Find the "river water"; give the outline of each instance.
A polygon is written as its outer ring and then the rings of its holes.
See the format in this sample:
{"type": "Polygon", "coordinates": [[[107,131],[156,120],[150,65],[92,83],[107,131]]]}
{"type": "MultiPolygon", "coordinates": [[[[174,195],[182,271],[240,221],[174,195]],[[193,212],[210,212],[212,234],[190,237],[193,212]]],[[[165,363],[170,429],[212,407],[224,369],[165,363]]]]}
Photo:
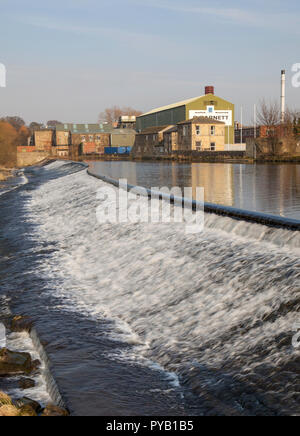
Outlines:
{"type": "MultiPolygon", "coordinates": [[[[299,232],[270,228],[207,213],[205,231],[195,235],[187,235],[182,224],[100,224],[96,218],[96,208],[102,205],[96,194],[105,183],[92,177],[78,164],[55,162],[45,167],[26,170],[27,184],[0,197],[0,294],[9,301],[12,312],[31,315],[52,364],[52,371],[62,395],[73,415],[299,415],[299,384],[300,350],[292,346],[296,325],[300,323],[299,261],[300,247],[299,232]]],[[[289,210],[296,209],[296,200],[289,210]]]]}
{"type": "Polygon", "coordinates": [[[250,165],[240,164],[204,163],[180,164],[173,162],[168,163],[158,162],[153,163],[149,162],[90,162],[91,170],[97,174],[98,173],[117,179],[122,178],[127,179],[129,184],[143,186],[149,188],[160,187],[192,187],[194,196],[197,187],[203,187],[205,191],[205,198],[206,202],[219,204],[254,211],[283,216],[300,220],[300,164],[262,164],[250,165]]]}

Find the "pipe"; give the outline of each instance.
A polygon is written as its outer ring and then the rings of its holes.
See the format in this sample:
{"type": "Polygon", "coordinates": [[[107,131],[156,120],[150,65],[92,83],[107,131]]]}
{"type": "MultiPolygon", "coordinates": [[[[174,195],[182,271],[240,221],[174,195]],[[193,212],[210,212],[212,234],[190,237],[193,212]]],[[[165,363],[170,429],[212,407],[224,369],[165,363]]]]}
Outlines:
{"type": "Polygon", "coordinates": [[[285,102],[286,96],[286,72],[287,71],[283,70],[281,72],[281,123],[284,123],[285,119],[285,108],[286,100],[285,102]]]}

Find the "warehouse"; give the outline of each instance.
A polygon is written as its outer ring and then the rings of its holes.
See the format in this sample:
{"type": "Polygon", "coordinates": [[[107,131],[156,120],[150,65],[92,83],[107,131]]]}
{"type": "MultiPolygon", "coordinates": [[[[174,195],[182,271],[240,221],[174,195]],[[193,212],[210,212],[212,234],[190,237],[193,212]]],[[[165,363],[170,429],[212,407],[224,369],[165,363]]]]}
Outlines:
{"type": "Polygon", "coordinates": [[[176,125],[177,123],[191,119],[195,117],[209,117],[225,123],[225,140],[226,144],[234,144],[234,104],[231,103],[219,97],[214,94],[214,87],[208,85],[205,89],[205,95],[176,103],[155,109],[138,117],[137,118],[137,131],[140,132],[148,128],[156,126],[176,125]]]}

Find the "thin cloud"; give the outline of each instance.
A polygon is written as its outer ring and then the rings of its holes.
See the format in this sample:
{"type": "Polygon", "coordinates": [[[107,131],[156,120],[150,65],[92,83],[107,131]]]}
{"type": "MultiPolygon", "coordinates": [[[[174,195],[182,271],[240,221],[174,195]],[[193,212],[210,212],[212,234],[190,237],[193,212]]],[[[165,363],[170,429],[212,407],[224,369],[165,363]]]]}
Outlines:
{"type": "MultiPolygon", "coordinates": [[[[158,9],[167,10],[180,13],[193,14],[197,14],[210,17],[221,20],[221,21],[239,25],[241,26],[245,25],[255,27],[271,28],[281,30],[287,30],[293,33],[299,33],[300,18],[296,14],[277,12],[279,13],[269,12],[271,13],[262,12],[261,10],[257,11],[253,11],[241,8],[203,7],[188,5],[186,1],[184,5],[176,5],[174,2],[170,3],[164,2],[164,3],[152,1],[150,4],[144,4],[142,5],[158,9]]],[[[137,5],[140,4],[135,0],[132,1],[137,5]]]]}
{"type": "Polygon", "coordinates": [[[162,43],[172,44],[172,41],[160,35],[143,33],[134,32],[119,28],[98,26],[87,26],[79,24],[74,24],[66,21],[62,22],[43,16],[25,16],[23,15],[18,17],[14,17],[17,21],[23,24],[38,28],[80,35],[93,37],[98,36],[106,38],[124,41],[136,44],[148,43],[152,45],[154,41],[162,43]]]}

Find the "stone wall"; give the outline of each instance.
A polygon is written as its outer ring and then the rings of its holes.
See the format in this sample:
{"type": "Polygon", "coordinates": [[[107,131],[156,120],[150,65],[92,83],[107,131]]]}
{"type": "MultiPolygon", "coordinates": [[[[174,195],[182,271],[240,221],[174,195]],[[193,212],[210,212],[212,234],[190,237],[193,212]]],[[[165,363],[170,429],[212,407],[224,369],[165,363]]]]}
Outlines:
{"type": "Polygon", "coordinates": [[[265,138],[248,138],[246,141],[246,156],[250,158],[257,159],[263,159],[267,157],[294,157],[299,156],[300,152],[300,139],[286,137],[282,138],[278,138],[272,145],[272,141],[265,138]]]}
{"type": "Polygon", "coordinates": [[[21,168],[24,167],[34,165],[50,157],[51,157],[51,153],[47,152],[39,151],[33,151],[29,152],[19,151],[18,149],[17,156],[17,166],[21,168]]]}
{"type": "Polygon", "coordinates": [[[194,151],[173,151],[171,158],[178,160],[185,160],[195,162],[221,162],[233,160],[244,160],[246,156],[245,157],[245,152],[241,151],[200,151],[202,152],[194,151]]]}

